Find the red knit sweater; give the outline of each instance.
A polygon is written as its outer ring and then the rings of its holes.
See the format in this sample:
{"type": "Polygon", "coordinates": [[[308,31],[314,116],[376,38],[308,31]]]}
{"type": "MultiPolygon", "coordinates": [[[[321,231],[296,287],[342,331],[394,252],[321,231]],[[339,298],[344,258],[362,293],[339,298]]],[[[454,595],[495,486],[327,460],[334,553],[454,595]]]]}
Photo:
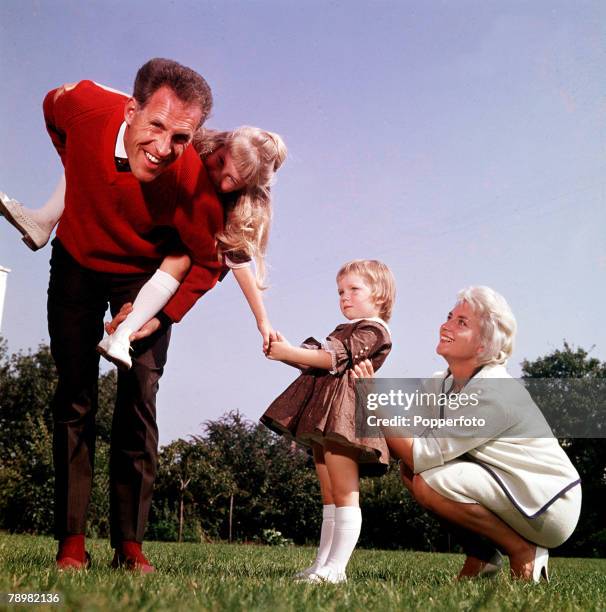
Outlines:
{"type": "Polygon", "coordinates": [[[129,172],[116,171],[114,156],[117,134],[124,117],[125,96],[106,90],[89,81],[82,81],[73,89],[63,94],[54,102],[55,89],[48,93],[43,104],[47,129],[65,167],[66,183],[65,209],[56,234],[64,247],[82,266],[98,271],[124,274],[154,271],[167,253],[184,244],[192,259],[192,269],[163,311],[174,321],[179,321],[203,293],[215,285],[222,268],[217,256],[215,236],[223,227],[223,211],[202,162],[191,147],[161,175],[149,183],[141,183],[129,172]]]}

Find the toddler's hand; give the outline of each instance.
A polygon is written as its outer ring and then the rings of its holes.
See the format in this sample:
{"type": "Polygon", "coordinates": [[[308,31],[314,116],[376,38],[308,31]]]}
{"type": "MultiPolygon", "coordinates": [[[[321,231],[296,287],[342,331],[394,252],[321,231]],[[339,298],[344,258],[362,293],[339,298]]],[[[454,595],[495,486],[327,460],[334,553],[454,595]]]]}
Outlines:
{"type": "Polygon", "coordinates": [[[275,332],[276,336],[276,342],[279,342],[286,346],[291,346],[291,345],[285,337],[278,331],[275,332]]]}
{"type": "Polygon", "coordinates": [[[267,358],[274,360],[288,360],[288,350],[291,346],[284,336],[278,331],[275,331],[276,339],[271,341],[269,348],[266,354],[267,358]]]}

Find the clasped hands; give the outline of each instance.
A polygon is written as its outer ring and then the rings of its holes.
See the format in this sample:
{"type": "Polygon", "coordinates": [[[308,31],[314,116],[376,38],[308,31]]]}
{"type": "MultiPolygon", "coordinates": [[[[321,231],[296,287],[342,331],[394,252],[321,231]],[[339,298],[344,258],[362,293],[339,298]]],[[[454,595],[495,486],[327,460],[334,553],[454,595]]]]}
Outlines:
{"type": "Polygon", "coordinates": [[[292,346],[284,336],[279,331],[275,331],[275,339],[272,338],[269,344],[267,351],[264,351],[267,358],[271,360],[275,360],[280,361],[289,359],[288,349],[292,346]]]}

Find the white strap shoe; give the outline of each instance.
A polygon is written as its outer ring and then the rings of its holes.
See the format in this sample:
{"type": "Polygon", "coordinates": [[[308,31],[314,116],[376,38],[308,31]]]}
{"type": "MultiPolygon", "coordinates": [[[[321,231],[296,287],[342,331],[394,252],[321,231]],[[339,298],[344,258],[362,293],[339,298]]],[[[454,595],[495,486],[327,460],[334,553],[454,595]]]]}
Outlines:
{"type": "Polygon", "coordinates": [[[315,572],[308,575],[307,578],[300,581],[315,584],[324,584],[328,583],[333,584],[339,584],[347,582],[347,578],[345,572],[340,572],[328,566],[324,566],[315,572]]]}
{"type": "Polygon", "coordinates": [[[123,370],[129,370],[132,366],[132,361],[130,355],[130,345],[129,338],[131,331],[127,329],[124,333],[119,330],[113,334],[108,335],[100,341],[96,348],[97,352],[114,364],[119,368],[123,370]]]}
{"type": "Polygon", "coordinates": [[[297,582],[302,581],[300,582],[305,582],[306,580],[311,574],[316,572],[318,568],[313,565],[300,571],[294,574],[293,579],[297,582]]]}
{"type": "Polygon", "coordinates": [[[52,228],[47,230],[40,226],[30,215],[27,208],[17,201],[11,198],[4,193],[0,191],[0,213],[23,235],[22,240],[31,250],[35,251],[46,245],[52,232],[52,228]]]}

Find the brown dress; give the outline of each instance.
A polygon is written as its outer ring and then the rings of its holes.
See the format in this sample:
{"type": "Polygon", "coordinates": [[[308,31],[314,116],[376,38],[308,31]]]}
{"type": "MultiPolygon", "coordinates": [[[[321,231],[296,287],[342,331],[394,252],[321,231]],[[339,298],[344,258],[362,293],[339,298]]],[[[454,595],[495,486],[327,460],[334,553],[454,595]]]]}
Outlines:
{"type": "Polygon", "coordinates": [[[307,339],[302,346],[311,349],[324,349],[332,355],[332,370],[307,368],[270,406],[259,420],[274,431],[291,438],[305,446],[311,446],[313,442],[322,444],[328,439],[360,449],[358,460],[361,475],[380,475],[386,471],[389,461],[389,453],[384,439],[380,437],[372,438],[356,438],[356,425],[355,380],[352,369],[356,362],[369,358],[376,372],[383,363],[392,347],[389,331],[386,324],[377,318],[356,320],[339,325],[322,344],[313,338],[307,339]]]}

